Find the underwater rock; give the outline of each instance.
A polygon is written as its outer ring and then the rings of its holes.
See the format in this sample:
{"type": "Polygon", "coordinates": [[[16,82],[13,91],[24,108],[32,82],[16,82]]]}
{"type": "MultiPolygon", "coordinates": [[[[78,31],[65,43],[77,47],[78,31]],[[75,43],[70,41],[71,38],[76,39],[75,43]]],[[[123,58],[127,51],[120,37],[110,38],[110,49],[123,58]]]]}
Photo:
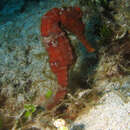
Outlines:
{"type": "Polygon", "coordinates": [[[110,7],[114,10],[113,14],[112,14],[115,21],[114,22],[116,26],[115,31],[116,33],[117,31],[117,39],[119,39],[123,37],[126,33],[127,31],[130,35],[130,1],[128,0],[121,1],[119,0],[112,0],[110,3],[110,7]]]}
{"type": "MultiPolygon", "coordinates": [[[[40,21],[41,17],[45,12],[51,8],[57,7],[61,6],[60,5],[58,0],[58,4],[54,2],[47,2],[45,3],[41,1],[39,6],[35,8],[31,8],[34,6],[29,6],[27,11],[23,11],[22,14],[16,15],[15,11],[19,11],[23,4],[20,0],[16,9],[13,4],[14,0],[12,0],[8,3],[12,2],[12,11],[8,14],[13,13],[11,17],[1,18],[0,21],[0,85],[0,114],[3,119],[2,119],[7,125],[0,126],[0,128],[7,129],[15,128],[19,119],[21,122],[21,116],[24,109],[24,104],[34,104],[38,110],[34,114],[32,118],[32,124],[29,122],[25,122],[28,126],[30,123],[30,129],[43,129],[49,127],[44,125],[44,123],[51,126],[54,115],[59,115],[54,113],[50,116],[47,115],[51,113],[44,113],[45,111],[44,107],[47,103],[51,102],[55,94],[58,87],[59,87],[55,76],[51,71],[48,60],[48,55],[45,49],[41,44],[40,33],[40,21]],[[47,95],[47,92],[51,92],[51,94],[47,95]],[[39,115],[39,111],[43,111],[40,113],[39,115]],[[40,110],[38,108],[40,106],[40,110]]],[[[109,55],[101,54],[104,58],[99,59],[99,62],[96,57],[94,61],[99,63],[94,70],[95,76],[93,82],[96,87],[93,89],[97,89],[105,94],[97,104],[88,112],[87,109],[84,115],[79,115],[75,123],[72,127],[72,130],[79,129],[87,129],[87,130],[107,128],[116,129],[120,128],[123,129],[127,129],[128,123],[128,114],[130,106],[129,105],[130,94],[129,92],[130,80],[127,76],[129,75],[121,75],[115,58],[120,58],[115,55],[118,51],[114,51],[113,56],[109,55]]],[[[82,72],[83,76],[78,78],[78,80],[82,79],[85,80],[85,87],[82,83],[83,88],[87,90],[88,86],[86,83],[88,79],[85,79],[86,73],[89,70],[88,65],[91,67],[91,58],[97,56],[88,56],[85,51],[82,53],[82,48],[79,44],[79,41],[73,36],[70,40],[72,41],[72,45],[77,48],[76,52],[78,57],[75,66],[73,67],[73,71],[78,73],[82,72]],[[86,71],[81,71],[82,61],[85,61],[84,68],[86,68],[86,71]]],[[[124,62],[129,53],[129,49],[124,56],[123,65],[126,66],[125,62],[124,62]]],[[[4,12],[6,15],[10,9],[9,4],[6,8],[4,12]]],[[[77,106],[83,105],[83,103],[87,102],[85,98],[84,102],[80,102],[77,106]]],[[[75,107],[72,107],[71,111],[74,111],[78,115],[75,107]]],[[[76,85],[70,86],[71,88],[76,89],[77,82],[76,85]]],[[[124,19],[123,24],[130,21],[124,19]]],[[[129,9],[126,7],[126,14],[128,14],[129,9]]],[[[120,20],[117,16],[117,22],[121,23],[120,20]]],[[[129,0],[126,0],[127,7],[129,7],[128,4],[129,0]]],[[[92,84],[90,84],[90,91],[92,91],[92,84]]],[[[93,34],[95,26],[94,25],[92,30],[93,34]]],[[[73,34],[68,33],[69,37],[73,34]]],[[[83,97],[87,95],[83,94],[83,96],[78,97],[83,97]]],[[[76,3],[73,0],[72,4],[76,3]]],[[[121,8],[125,8],[122,5],[121,8]]],[[[93,35],[92,39],[95,39],[93,35]]],[[[114,50],[111,47],[110,50],[114,50]]],[[[51,127],[50,130],[54,130],[51,127]]],[[[76,106],[73,101],[74,106],[76,106]]],[[[1,124],[1,117],[0,122],[1,124]]]]}
{"type": "Polygon", "coordinates": [[[73,126],[76,130],[76,125],[78,129],[79,127],[77,126],[84,126],[82,130],[95,130],[100,129],[104,130],[111,129],[115,130],[119,129],[124,130],[128,130],[129,128],[129,118],[130,106],[130,102],[126,104],[123,102],[119,96],[112,92],[108,92],[110,93],[106,93],[100,100],[95,107],[92,108],[88,113],[84,111],[74,122],[72,126],[71,130],[73,130],[73,126]]]}
{"type": "Polygon", "coordinates": [[[46,52],[44,47],[42,47],[40,37],[40,32],[39,28],[41,15],[42,15],[45,10],[41,8],[37,7],[37,9],[31,9],[31,11],[27,13],[27,12],[20,15],[17,15],[13,14],[13,17],[8,20],[1,19],[0,28],[0,34],[1,32],[0,39],[1,43],[0,44],[0,61],[1,59],[0,68],[0,96],[5,96],[7,99],[2,107],[8,108],[10,113],[15,110],[19,110],[23,109],[23,104],[33,99],[33,102],[37,105],[44,103],[45,102],[40,100],[43,95],[50,89],[54,92],[54,91],[58,85],[55,79],[56,79],[54,75],[51,71],[49,66],[47,52],[46,52]],[[10,103],[13,104],[9,108],[10,103]],[[11,109],[11,107],[13,108],[15,109],[11,109]]]}

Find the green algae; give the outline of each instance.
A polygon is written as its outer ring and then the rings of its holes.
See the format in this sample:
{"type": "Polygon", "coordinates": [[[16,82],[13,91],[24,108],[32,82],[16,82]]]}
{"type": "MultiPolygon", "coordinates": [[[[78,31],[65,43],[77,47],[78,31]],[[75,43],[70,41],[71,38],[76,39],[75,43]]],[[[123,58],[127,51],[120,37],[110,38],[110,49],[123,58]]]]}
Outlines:
{"type": "Polygon", "coordinates": [[[52,95],[53,94],[52,90],[48,90],[45,95],[45,96],[48,100],[52,95]]]}
{"type": "Polygon", "coordinates": [[[32,114],[36,111],[36,107],[32,104],[25,104],[24,106],[25,112],[24,117],[27,119],[32,116],[32,114]]]}

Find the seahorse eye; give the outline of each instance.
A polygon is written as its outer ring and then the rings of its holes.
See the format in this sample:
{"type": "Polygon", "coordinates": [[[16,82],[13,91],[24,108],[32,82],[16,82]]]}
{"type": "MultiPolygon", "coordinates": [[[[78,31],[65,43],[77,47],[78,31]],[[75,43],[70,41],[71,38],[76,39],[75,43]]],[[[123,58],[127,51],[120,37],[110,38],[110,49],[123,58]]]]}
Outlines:
{"type": "Polygon", "coordinates": [[[57,43],[58,45],[57,41],[52,41],[51,43],[53,47],[57,47],[57,43]]]}

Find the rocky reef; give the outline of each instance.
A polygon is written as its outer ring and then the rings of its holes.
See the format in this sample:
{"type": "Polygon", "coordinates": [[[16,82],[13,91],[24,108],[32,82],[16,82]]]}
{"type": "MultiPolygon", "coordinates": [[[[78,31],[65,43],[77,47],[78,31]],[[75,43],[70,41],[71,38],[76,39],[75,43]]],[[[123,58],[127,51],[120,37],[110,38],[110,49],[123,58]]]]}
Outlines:
{"type": "Polygon", "coordinates": [[[15,130],[20,129],[24,130],[31,129],[43,130],[42,129],[52,130],[56,129],[53,123],[56,119],[63,118],[65,121],[68,129],[77,130],[116,129],[126,130],[129,129],[130,97],[130,53],[130,9],[129,11],[130,4],[129,0],[120,1],[122,0],[78,0],[69,1],[71,0],[61,1],[54,0],[46,1],[28,1],[26,5],[24,0],[19,1],[15,0],[12,0],[5,5],[6,0],[1,3],[0,24],[0,105],[0,130],[10,129],[15,130]],[[75,55],[75,62],[69,71],[69,78],[68,93],[62,103],[56,106],[52,111],[45,111],[45,105],[51,101],[56,92],[58,85],[56,77],[51,71],[48,60],[49,58],[44,46],[42,46],[42,42],[40,34],[40,26],[41,18],[45,12],[54,7],[58,7],[75,6],[75,5],[80,7],[84,13],[83,21],[86,25],[86,37],[95,48],[97,52],[90,54],[88,54],[82,45],[74,35],[69,32],[66,33],[70,39],[75,55]],[[11,7],[13,10],[9,11],[11,7]]]}

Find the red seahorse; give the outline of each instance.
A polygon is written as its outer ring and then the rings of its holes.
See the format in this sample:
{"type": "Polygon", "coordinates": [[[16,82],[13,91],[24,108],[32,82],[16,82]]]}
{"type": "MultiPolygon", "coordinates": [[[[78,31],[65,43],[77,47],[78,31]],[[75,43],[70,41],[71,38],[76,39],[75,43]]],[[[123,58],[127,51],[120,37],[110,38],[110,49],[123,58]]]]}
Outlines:
{"type": "Polygon", "coordinates": [[[94,50],[88,42],[85,37],[84,32],[84,25],[81,19],[82,17],[82,11],[77,7],[69,7],[65,8],[54,8],[49,11],[42,17],[41,26],[41,34],[43,38],[43,43],[46,47],[46,49],[48,52],[49,57],[49,61],[51,69],[57,77],[58,82],[60,86],[60,87],[54,98],[54,99],[53,103],[48,105],[47,108],[50,109],[52,108],[62,100],[66,94],[67,93],[66,88],[68,84],[68,79],[67,81],[68,75],[68,69],[71,64],[72,64],[73,60],[73,55],[69,40],[65,33],[64,29],[66,29],[71,32],[75,34],[77,37],[87,49],[89,53],[90,52],[93,52],[94,50]]]}

